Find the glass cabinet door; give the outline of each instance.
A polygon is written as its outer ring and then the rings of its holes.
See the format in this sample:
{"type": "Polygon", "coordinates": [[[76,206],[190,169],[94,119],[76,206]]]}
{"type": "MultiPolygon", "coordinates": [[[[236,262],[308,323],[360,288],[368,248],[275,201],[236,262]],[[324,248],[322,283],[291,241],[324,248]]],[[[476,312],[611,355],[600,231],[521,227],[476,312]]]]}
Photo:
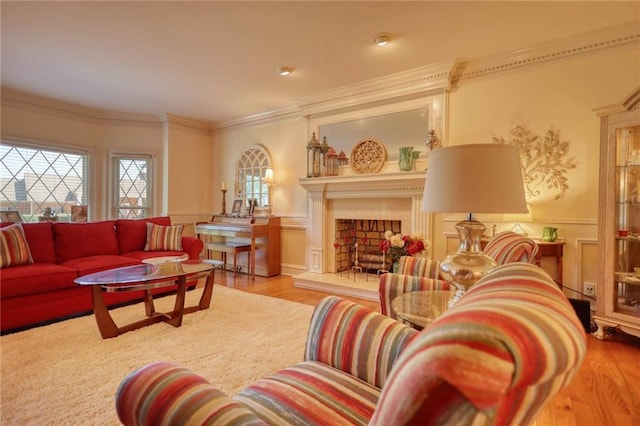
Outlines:
{"type": "Polygon", "coordinates": [[[616,161],[615,216],[614,237],[616,241],[614,254],[614,277],[613,281],[614,303],[613,308],[614,312],[640,317],[640,126],[616,129],[616,161]]]}

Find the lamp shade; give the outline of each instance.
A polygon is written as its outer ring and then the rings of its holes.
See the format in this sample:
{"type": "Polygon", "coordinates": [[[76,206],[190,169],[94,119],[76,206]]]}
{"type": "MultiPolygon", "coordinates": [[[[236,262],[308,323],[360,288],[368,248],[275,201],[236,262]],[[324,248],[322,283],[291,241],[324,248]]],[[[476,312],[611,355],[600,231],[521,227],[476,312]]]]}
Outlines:
{"type": "Polygon", "coordinates": [[[433,150],[430,155],[423,196],[422,210],[433,212],[468,213],[527,213],[518,148],[510,145],[493,143],[491,144],[469,144],[450,146],[433,150]]]}
{"type": "Polygon", "coordinates": [[[272,168],[268,168],[265,170],[265,174],[263,179],[264,183],[268,185],[272,185],[275,183],[273,170],[272,168]]]}

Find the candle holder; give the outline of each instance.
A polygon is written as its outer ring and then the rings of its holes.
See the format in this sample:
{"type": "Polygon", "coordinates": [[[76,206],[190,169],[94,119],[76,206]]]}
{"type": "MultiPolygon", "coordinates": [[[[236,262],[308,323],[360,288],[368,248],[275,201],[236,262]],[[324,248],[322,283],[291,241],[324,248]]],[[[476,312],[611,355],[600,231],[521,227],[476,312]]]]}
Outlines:
{"type": "Polygon", "coordinates": [[[380,269],[377,272],[378,275],[390,272],[386,269],[386,252],[384,251],[382,251],[382,261],[380,269]]]}
{"type": "Polygon", "coordinates": [[[355,256],[353,265],[351,269],[354,271],[354,281],[356,281],[356,277],[358,272],[361,273],[363,272],[363,268],[359,266],[359,261],[358,256],[359,258],[358,244],[357,239],[354,244],[355,248],[355,256]]]}
{"type": "Polygon", "coordinates": [[[221,189],[222,195],[222,210],[221,214],[224,215],[226,214],[226,195],[227,189],[221,189]]]}

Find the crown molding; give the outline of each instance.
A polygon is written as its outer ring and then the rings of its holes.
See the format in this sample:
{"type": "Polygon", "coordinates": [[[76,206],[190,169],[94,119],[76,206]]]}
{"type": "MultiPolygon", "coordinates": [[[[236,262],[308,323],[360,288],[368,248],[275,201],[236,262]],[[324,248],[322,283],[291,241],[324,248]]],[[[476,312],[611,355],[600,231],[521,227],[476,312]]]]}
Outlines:
{"type": "Polygon", "coordinates": [[[329,91],[317,96],[311,96],[302,98],[297,101],[297,105],[301,113],[305,116],[313,116],[325,113],[368,106],[382,101],[387,102],[413,98],[430,93],[453,89],[458,80],[458,73],[461,67],[458,60],[430,65],[370,80],[329,91]]]}
{"type": "Polygon", "coordinates": [[[600,117],[604,116],[621,113],[633,111],[640,108],[640,86],[633,90],[620,104],[609,105],[594,109],[595,114],[600,117]]]}
{"type": "Polygon", "coordinates": [[[145,126],[159,127],[163,124],[158,116],[143,114],[131,114],[108,111],[77,105],[54,99],[28,93],[13,89],[2,87],[1,100],[3,105],[9,105],[33,111],[50,114],[74,120],[78,120],[92,123],[145,126]]]}
{"type": "Polygon", "coordinates": [[[640,21],[632,21],[624,24],[608,27],[574,36],[549,42],[518,50],[466,62],[460,78],[464,80],[518,69],[569,60],[575,57],[605,52],[620,48],[640,48],[640,21]]]}
{"type": "Polygon", "coordinates": [[[169,113],[165,113],[162,121],[163,125],[173,129],[193,131],[204,134],[209,135],[211,134],[212,128],[211,123],[203,121],[193,119],[186,117],[176,115],[169,113]]]}
{"type": "Polygon", "coordinates": [[[213,131],[220,130],[227,128],[247,126],[255,124],[264,124],[275,121],[293,118],[299,118],[301,114],[299,107],[293,103],[289,105],[279,109],[256,114],[232,120],[216,123],[212,123],[211,128],[213,131]]]}

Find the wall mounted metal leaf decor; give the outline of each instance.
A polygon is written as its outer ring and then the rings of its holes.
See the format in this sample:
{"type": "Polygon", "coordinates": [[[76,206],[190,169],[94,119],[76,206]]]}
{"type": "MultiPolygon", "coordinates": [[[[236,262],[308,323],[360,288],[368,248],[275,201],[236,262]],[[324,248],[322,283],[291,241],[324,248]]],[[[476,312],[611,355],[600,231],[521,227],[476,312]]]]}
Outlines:
{"type": "Polygon", "coordinates": [[[517,125],[511,130],[509,139],[494,137],[494,142],[513,145],[519,148],[526,199],[530,200],[541,195],[540,185],[544,185],[555,192],[554,200],[561,198],[569,187],[566,175],[569,170],[576,168],[577,164],[574,157],[566,158],[569,150],[569,141],[560,141],[560,131],[553,128],[548,129],[542,139],[523,125],[517,125]]]}

